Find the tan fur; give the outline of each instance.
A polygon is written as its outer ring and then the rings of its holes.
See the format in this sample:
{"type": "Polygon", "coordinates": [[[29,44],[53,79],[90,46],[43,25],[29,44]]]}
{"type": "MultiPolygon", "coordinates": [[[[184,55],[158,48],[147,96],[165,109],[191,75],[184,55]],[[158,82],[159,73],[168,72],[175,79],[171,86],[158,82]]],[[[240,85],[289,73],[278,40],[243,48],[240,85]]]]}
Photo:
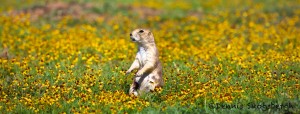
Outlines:
{"type": "Polygon", "coordinates": [[[129,92],[130,94],[134,94],[136,96],[146,92],[153,91],[157,87],[162,87],[164,82],[163,83],[162,72],[162,66],[159,60],[159,54],[155,44],[154,37],[150,30],[144,29],[136,29],[130,33],[130,37],[132,41],[137,43],[138,47],[138,51],[134,61],[131,66],[125,74],[129,74],[132,70],[137,69],[138,69],[138,71],[135,76],[131,85],[129,92]]]}
{"type": "Polygon", "coordinates": [[[8,48],[4,48],[1,53],[0,56],[0,58],[9,59],[8,48]]]}

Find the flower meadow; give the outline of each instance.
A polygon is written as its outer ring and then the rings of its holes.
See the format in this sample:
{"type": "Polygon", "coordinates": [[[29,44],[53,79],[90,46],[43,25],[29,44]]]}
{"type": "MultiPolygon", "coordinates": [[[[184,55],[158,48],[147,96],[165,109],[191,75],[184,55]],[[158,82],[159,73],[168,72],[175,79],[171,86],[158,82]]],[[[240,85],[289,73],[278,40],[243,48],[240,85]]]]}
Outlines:
{"type": "Polygon", "coordinates": [[[48,2],[27,0],[23,3],[16,1],[6,1],[1,5],[0,27],[0,112],[5,113],[300,113],[299,103],[300,53],[300,0],[286,0],[248,1],[231,0],[191,1],[172,0],[160,1],[155,0],[143,1],[101,1],[85,0],[77,2],[67,0],[48,2]],[[136,44],[130,41],[129,34],[134,28],[149,28],[153,33],[160,54],[159,58],[163,64],[163,76],[165,83],[164,88],[157,88],[155,92],[136,97],[131,96],[127,94],[135,73],[125,76],[125,71],[130,67],[137,51],[136,44]]]}

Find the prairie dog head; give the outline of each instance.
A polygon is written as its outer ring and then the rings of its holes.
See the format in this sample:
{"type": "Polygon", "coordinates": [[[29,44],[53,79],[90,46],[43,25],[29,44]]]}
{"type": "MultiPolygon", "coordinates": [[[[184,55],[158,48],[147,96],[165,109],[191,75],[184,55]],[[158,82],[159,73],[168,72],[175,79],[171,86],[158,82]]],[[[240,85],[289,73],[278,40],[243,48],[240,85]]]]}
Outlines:
{"type": "Polygon", "coordinates": [[[154,37],[151,31],[147,29],[137,29],[133,30],[130,34],[130,37],[133,42],[135,42],[143,44],[147,43],[151,43],[153,42],[154,44],[154,37]]]}

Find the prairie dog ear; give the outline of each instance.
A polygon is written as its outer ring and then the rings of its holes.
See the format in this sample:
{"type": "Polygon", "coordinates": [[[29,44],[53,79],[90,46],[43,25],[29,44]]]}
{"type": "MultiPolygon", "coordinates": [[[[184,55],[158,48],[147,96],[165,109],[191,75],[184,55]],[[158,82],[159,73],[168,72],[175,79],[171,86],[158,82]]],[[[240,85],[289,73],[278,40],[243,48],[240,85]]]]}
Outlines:
{"type": "Polygon", "coordinates": [[[153,34],[150,32],[149,31],[148,36],[151,36],[153,34]]]}

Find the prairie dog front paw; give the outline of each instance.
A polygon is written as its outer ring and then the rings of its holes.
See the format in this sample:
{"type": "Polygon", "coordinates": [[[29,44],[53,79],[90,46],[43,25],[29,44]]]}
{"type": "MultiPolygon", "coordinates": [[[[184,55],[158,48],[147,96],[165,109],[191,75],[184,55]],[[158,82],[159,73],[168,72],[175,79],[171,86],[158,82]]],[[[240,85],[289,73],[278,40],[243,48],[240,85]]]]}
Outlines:
{"type": "Polygon", "coordinates": [[[139,77],[143,75],[143,72],[139,71],[136,73],[137,78],[138,77],[139,77]]]}

